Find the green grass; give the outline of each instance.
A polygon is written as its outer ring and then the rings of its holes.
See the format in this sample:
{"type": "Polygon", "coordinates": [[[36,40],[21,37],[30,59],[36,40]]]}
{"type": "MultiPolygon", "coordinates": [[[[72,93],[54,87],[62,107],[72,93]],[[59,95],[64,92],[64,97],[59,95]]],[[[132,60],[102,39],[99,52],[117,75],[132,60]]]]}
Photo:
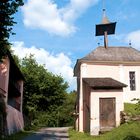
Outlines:
{"type": "Polygon", "coordinates": [[[0,140],[21,140],[26,137],[26,136],[31,135],[38,130],[44,126],[31,126],[29,130],[29,128],[26,130],[13,134],[6,137],[2,139],[1,137],[0,140]]]}
{"type": "Polygon", "coordinates": [[[70,140],[140,140],[140,122],[129,122],[131,123],[124,124],[117,128],[115,128],[111,131],[106,133],[99,136],[91,136],[88,134],[77,132],[76,131],[71,129],[70,131],[69,129],[69,132],[70,140]],[[138,139],[135,138],[137,137],[138,139]]]}
{"type": "Polygon", "coordinates": [[[139,112],[134,108],[136,108],[136,104],[125,103],[124,106],[124,110],[127,114],[132,115],[140,115],[140,110],[139,112]]]}
{"type": "MultiPolygon", "coordinates": [[[[140,140],[140,122],[130,122],[125,124],[124,124],[118,127],[119,128],[115,128],[111,131],[106,133],[99,136],[90,136],[89,134],[77,132],[71,129],[70,131],[69,129],[70,140],[140,140]],[[137,138],[139,139],[136,139],[137,138]]],[[[132,115],[140,115],[140,111],[139,113],[136,109],[135,110],[136,106],[135,104],[125,103],[124,106],[124,110],[127,114],[132,115]]]]}
{"type": "Polygon", "coordinates": [[[13,135],[7,136],[8,137],[1,139],[4,140],[20,140],[25,137],[32,134],[34,132],[30,131],[22,131],[15,134],[11,134],[13,135]]]}
{"type": "MultiPolygon", "coordinates": [[[[89,134],[77,132],[72,129],[69,130],[69,132],[70,140],[140,140],[140,126],[140,122],[132,122],[124,124],[119,127],[114,129],[110,132],[103,134],[99,136],[90,136],[89,134]],[[139,139],[134,138],[136,137],[139,138],[139,139]]],[[[41,127],[32,127],[31,129],[34,131],[23,131],[9,136],[1,140],[20,140],[24,138],[29,135],[30,135],[35,131],[39,129],[41,127]]],[[[134,104],[126,103],[125,102],[124,107],[125,112],[131,115],[140,115],[140,112],[136,111],[135,109],[136,105],[134,104]]]]}

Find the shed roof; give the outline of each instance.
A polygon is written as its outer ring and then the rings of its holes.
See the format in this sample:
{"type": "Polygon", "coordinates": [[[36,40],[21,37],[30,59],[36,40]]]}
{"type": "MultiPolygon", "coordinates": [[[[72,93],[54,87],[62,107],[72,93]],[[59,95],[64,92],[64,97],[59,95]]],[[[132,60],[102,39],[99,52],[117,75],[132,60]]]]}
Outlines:
{"type": "Polygon", "coordinates": [[[140,51],[137,50],[131,47],[107,47],[109,48],[102,47],[100,46],[84,57],[78,60],[87,60],[102,61],[140,61],[140,51]]]}
{"type": "Polygon", "coordinates": [[[127,85],[116,80],[111,78],[83,78],[84,83],[85,82],[91,87],[95,89],[115,89],[113,88],[117,89],[120,88],[118,89],[125,87],[127,87],[127,85]]]}

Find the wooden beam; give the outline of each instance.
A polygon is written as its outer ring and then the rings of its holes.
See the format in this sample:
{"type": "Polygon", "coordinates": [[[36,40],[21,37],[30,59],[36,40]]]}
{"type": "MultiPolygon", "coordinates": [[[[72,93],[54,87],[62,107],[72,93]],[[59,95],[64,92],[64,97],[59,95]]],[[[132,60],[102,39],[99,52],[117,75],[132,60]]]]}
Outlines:
{"type": "Polygon", "coordinates": [[[104,34],[104,47],[107,48],[108,48],[108,40],[107,31],[105,31],[104,34]]]}

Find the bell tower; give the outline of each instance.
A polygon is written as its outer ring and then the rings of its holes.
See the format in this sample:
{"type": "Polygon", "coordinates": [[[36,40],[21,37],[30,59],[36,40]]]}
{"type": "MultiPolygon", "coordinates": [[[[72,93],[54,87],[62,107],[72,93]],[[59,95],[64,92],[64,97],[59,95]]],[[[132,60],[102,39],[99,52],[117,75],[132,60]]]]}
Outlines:
{"type": "MultiPolygon", "coordinates": [[[[110,22],[107,17],[106,14],[106,10],[104,6],[104,3],[103,5],[103,16],[101,24],[97,24],[96,27],[96,36],[104,36],[104,47],[107,48],[108,48],[108,35],[115,34],[115,32],[116,22],[110,22]]],[[[104,2],[104,0],[103,0],[103,4],[104,2]]]]}

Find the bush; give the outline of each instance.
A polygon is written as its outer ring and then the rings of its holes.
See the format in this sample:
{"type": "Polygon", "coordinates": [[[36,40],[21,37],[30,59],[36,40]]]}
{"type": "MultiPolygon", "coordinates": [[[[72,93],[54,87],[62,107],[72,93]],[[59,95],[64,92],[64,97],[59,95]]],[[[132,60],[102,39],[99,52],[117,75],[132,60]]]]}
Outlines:
{"type": "Polygon", "coordinates": [[[46,112],[36,112],[36,116],[34,120],[32,121],[31,125],[34,126],[42,127],[43,126],[52,127],[56,127],[57,125],[57,117],[55,113],[55,112],[50,113],[46,112]]]}
{"type": "Polygon", "coordinates": [[[138,103],[134,104],[130,103],[125,103],[124,106],[124,110],[128,115],[132,116],[139,115],[140,113],[140,112],[139,108],[138,103]]]}

